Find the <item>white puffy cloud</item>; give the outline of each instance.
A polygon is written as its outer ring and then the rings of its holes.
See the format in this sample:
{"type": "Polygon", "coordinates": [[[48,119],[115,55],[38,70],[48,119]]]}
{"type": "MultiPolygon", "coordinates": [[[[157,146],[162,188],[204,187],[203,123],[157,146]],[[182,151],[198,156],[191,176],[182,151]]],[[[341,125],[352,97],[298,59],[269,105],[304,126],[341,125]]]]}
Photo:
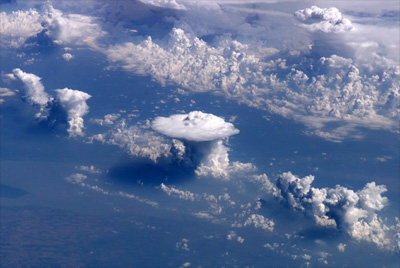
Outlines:
{"type": "Polygon", "coordinates": [[[35,35],[39,33],[44,29],[41,23],[42,19],[41,13],[34,9],[13,11],[10,13],[0,12],[0,22],[1,42],[12,47],[18,47],[22,45],[28,38],[35,35]]]}
{"type": "Polygon", "coordinates": [[[298,177],[289,172],[281,174],[277,182],[277,186],[280,191],[280,197],[293,209],[302,211],[312,216],[318,225],[334,228],[339,228],[344,230],[352,237],[357,240],[362,240],[374,243],[382,248],[393,249],[393,244],[388,233],[389,229],[378,216],[376,212],[382,210],[388,202],[387,198],[382,196],[386,189],[385,185],[376,185],[375,182],[367,183],[365,187],[361,190],[356,192],[343,186],[338,185],[334,188],[317,188],[311,187],[314,177],[310,175],[303,178],[298,177]]]}
{"type": "Polygon", "coordinates": [[[228,152],[228,148],[223,145],[223,140],[219,140],[215,141],[210,141],[210,147],[206,149],[209,152],[205,152],[204,156],[201,161],[195,172],[199,176],[211,176],[217,178],[228,178],[229,174],[229,169],[230,165],[228,152]]]}
{"type": "Polygon", "coordinates": [[[189,240],[185,238],[182,239],[176,243],[176,249],[180,250],[189,251],[190,251],[189,244],[189,240]]]}
{"type": "Polygon", "coordinates": [[[167,117],[156,117],[152,123],[152,128],[158,132],[170,137],[199,142],[204,141],[211,141],[227,137],[239,133],[239,131],[230,123],[226,122],[221,118],[214,115],[205,113],[198,111],[194,111],[187,114],[178,114],[167,117]]]}
{"type": "Polygon", "coordinates": [[[279,196],[280,195],[280,191],[275,184],[274,184],[269,180],[267,175],[265,174],[261,174],[263,175],[254,175],[253,177],[254,181],[261,185],[260,189],[265,192],[269,194],[271,194],[275,197],[279,196]]]}
{"type": "Polygon", "coordinates": [[[122,63],[123,68],[127,70],[142,73],[151,73],[161,82],[166,82],[167,79],[193,91],[202,92],[216,90],[220,88],[224,91],[229,90],[239,90],[239,85],[246,83],[245,78],[250,77],[257,67],[259,60],[252,55],[248,55],[244,52],[248,47],[236,41],[222,40],[219,47],[211,47],[206,42],[183,31],[182,29],[173,28],[168,39],[164,47],[154,42],[151,37],[138,44],[130,43],[126,43],[121,45],[111,46],[106,52],[110,61],[122,63]]]}
{"type": "Polygon", "coordinates": [[[84,92],[78,90],[74,90],[66,88],[62,89],[57,89],[55,90],[57,94],[56,99],[65,110],[67,114],[69,127],[67,131],[71,137],[80,136],[84,136],[83,132],[84,124],[83,116],[89,112],[89,107],[86,102],[91,96],[84,92]]]}
{"type": "Polygon", "coordinates": [[[382,196],[383,193],[387,191],[386,187],[383,185],[376,185],[375,181],[370,183],[367,183],[365,187],[360,191],[358,192],[359,200],[361,208],[362,208],[369,211],[377,211],[381,210],[386,206],[388,202],[387,198],[382,196]]]}
{"type": "Polygon", "coordinates": [[[237,235],[235,231],[230,231],[228,235],[227,236],[227,240],[235,240],[241,244],[245,241],[243,237],[242,239],[242,237],[237,235]]]}
{"type": "Polygon", "coordinates": [[[67,130],[70,136],[70,137],[83,136],[84,121],[83,116],[87,114],[89,110],[89,107],[86,102],[91,96],[84,92],[78,90],[74,90],[66,88],[62,89],[56,89],[56,98],[52,97],[47,94],[39,76],[31,73],[27,73],[18,68],[14,69],[12,74],[8,74],[7,76],[12,79],[21,81],[24,85],[25,93],[24,97],[33,105],[37,105],[40,107],[40,111],[36,116],[43,121],[48,121],[49,125],[53,125],[59,123],[58,121],[64,119],[59,110],[54,109],[58,104],[66,114],[69,127],[67,130]]]}
{"type": "Polygon", "coordinates": [[[64,53],[63,55],[62,53],[62,58],[67,61],[69,61],[75,57],[71,54],[69,53],[64,53]]]}
{"type": "Polygon", "coordinates": [[[306,8],[295,12],[295,16],[299,21],[303,22],[306,28],[314,31],[319,30],[325,32],[344,32],[353,29],[353,26],[350,20],[343,18],[341,13],[338,9],[334,7],[326,8],[320,8],[317,6],[313,6],[310,8],[306,8]]]}
{"type": "MultiPolygon", "coordinates": [[[[385,30],[386,35],[397,36],[384,27],[373,29],[373,34],[367,34],[372,26],[357,26],[360,30],[349,32],[336,38],[333,48],[325,45],[332,41],[326,34],[307,41],[311,49],[281,51],[274,48],[265,47],[265,40],[282,44],[278,34],[273,41],[264,35],[258,39],[259,32],[243,31],[250,34],[248,38],[241,37],[240,42],[226,35],[220,37],[217,29],[200,22],[213,16],[220,18],[224,31],[234,32],[237,27],[246,25],[252,29],[258,25],[251,25],[244,20],[249,10],[223,9],[217,4],[195,4],[187,2],[188,9],[179,15],[169,37],[162,40],[154,40],[150,37],[139,43],[130,42],[108,46],[99,47],[97,40],[105,34],[95,17],[77,14],[65,14],[49,5],[44,8],[45,12],[41,16],[48,34],[58,43],[76,45],[86,45],[106,54],[111,62],[117,63],[127,70],[143,74],[150,74],[162,83],[175,83],[190,90],[198,92],[217,92],[230,99],[302,122],[309,128],[308,134],[314,134],[329,140],[339,142],[345,137],[362,138],[357,129],[362,127],[391,130],[396,128],[398,119],[399,85],[398,77],[399,73],[398,63],[387,57],[398,58],[398,39],[385,46],[376,35],[385,30]],[[208,27],[203,34],[213,34],[218,36],[211,42],[206,42],[193,35],[203,33],[204,29],[196,29],[197,24],[201,28],[208,27]],[[196,23],[190,22],[194,15],[196,23]],[[233,17],[239,17],[238,21],[234,21],[233,17]]],[[[336,8],[319,8],[314,6],[296,12],[296,16],[304,26],[318,28],[324,31],[346,31],[353,26],[336,8]]],[[[146,1],[161,6],[170,4],[174,5],[175,1],[146,1]]],[[[303,42],[305,32],[300,30],[297,36],[291,32],[290,36],[303,42]]],[[[275,12],[273,17],[277,20],[285,13],[275,12]]],[[[289,20],[286,31],[296,27],[289,20]]],[[[264,22],[266,15],[260,12],[259,20],[264,22]]]]}
{"type": "Polygon", "coordinates": [[[104,119],[91,119],[91,121],[102,126],[109,126],[113,125],[116,121],[117,120],[119,119],[121,115],[118,113],[114,113],[112,114],[108,114],[104,116],[104,119]]]}
{"type": "Polygon", "coordinates": [[[33,104],[40,105],[38,106],[44,107],[50,100],[50,99],[49,95],[45,92],[45,88],[41,82],[41,78],[40,77],[36,75],[31,73],[27,73],[16,67],[13,71],[12,77],[19,79],[24,85],[25,92],[25,96],[30,103],[33,104]]]}
{"type": "Polygon", "coordinates": [[[347,245],[343,243],[339,243],[337,247],[339,252],[345,252],[345,249],[347,245]]]}
{"type": "Polygon", "coordinates": [[[200,162],[195,171],[196,175],[201,176],[211,176],[215,178],[229,179],[230,175],[240,173],[251,172],[256,170],[256,168],[253,164],[249,163],[243,163],[236,161],[230,163],[229,156],[229,148],[223,144],[223,140],[215,140],[207,143],[207,146],[201,145],[197,145],[191,142],[189,146],[193,147],[195,151],[199,153],[203,156],[200,162]]]}

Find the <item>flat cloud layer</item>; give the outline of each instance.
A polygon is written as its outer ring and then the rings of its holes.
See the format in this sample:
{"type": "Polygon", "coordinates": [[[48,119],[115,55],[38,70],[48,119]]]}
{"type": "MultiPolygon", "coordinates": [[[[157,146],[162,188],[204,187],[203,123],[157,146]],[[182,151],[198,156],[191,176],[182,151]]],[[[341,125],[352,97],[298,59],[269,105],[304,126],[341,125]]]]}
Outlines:
{"type": "Polygon", "coordinates": [[[221,118],[214,115],[205,113],[198,111],[194,111],[187,114],[180,114],[172,115],[169,117],[157,117],[152,123],[152,128],[156,131],[170,137],[184,139],[198,142],[207,141],[211,141],[227,137],[233,135],[238,134],[239,130],[234,127],[233,124],[226,122],[221,118]]]}

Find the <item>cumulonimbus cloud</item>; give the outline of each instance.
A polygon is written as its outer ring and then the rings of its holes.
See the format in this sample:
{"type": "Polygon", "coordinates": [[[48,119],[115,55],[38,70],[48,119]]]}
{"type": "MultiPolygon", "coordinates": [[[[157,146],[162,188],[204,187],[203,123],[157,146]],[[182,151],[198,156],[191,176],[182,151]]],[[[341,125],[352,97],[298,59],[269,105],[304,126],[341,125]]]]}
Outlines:
{"type": "Polygon", "coordinates": [[[367,70],[354,59],[333,54],[314,58],[300,54],[298,60],[304,62],[308,67],[304,68],[297,65],[289,65],[285,59],[274,58],[267,62],[246,44],[233,40],[221,38],[221,42],[212,46],[206,42],[180,29],[172,29],[168,43],[158,42],[150,37],[138,44],[130,42],[109,47],[106,53],[111,62],[119,62],[126,70],[142,74],[150,74],[162,83],[173,82],[192,91],[199,92],[214,91],[223,94],[226,98],[237,100],[250,106],[302,122],[310,129],[312,133],[332,141],[340,142],[344,137],[352,136],[357,138],[357,127],[363,127],[393,130],[398,118],[396,106],[398,102],[398,78],[399,68],[386,60],[377,61],[380,70],[385,70],[381,80],[377,78],[372,66],[367,70]],[[345,127],[335,127],[341,122],[345,127]]]}
{"type": "MultiPolygon", "coordinates": [[[[87,114],[89,110],[89,107],[86,102],[91,96],[85,92],[66,88],[62,89],[56,89],[56,98],[52,97],[45,92],[45,88],[41,81],[40,77],[34,74],[25,72],[18,68],[15,68],[12,74],[7,75],[11,78],[20,80],[23,83],[25,91],[24,97],[28,100],[30,104],[40,106],[40,117],[42,121],[51,120],[63,120],[63,115],[53,114],[51,113],[59,113],[60,111],[53,108],[60,106],[62,110],[62,114],[66,114],[67,118],[66,119],[69,126],[67,130],[70,137],[83,136],[84,121],[83,116],[87,114]],[[42,115],[41,113],[44,113],[48,115],[42,115]]],[[[57,122],[53,122],[49,124],[52,125],[57,124],[57,122]]]]}
{"type": "Polygon", "coordinates": [[[171,147],[171,151],[177,160],[184,164],[189,164],[196,167],[195,173],[199,176],[209,176],[221,178],[228,178],[230,173],[254,170],[254,165],[236,162],[232,165],[229,160],[228,148],[223,143],[223,139],[239,133],[239,130],[234,127],[234,125],[215,115],[198,111],[194,111],[187,114],[177,114],[166,117],[158,117],[153,120],[152,127],[155,131],[174,139],[171,147]]]}

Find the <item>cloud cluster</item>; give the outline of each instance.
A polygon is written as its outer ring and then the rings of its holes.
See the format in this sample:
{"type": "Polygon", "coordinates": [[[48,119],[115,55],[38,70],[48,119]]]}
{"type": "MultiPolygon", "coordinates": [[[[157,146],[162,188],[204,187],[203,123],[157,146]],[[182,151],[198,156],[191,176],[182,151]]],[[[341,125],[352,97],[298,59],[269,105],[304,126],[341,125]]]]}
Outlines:
{"type": "Polygon", "coordinates": [[[83,136],[84,121],[83,116],[87,114],[89,110],[89,108],[86,102],[91,96],[84,92],[67,88],[61,89],[55,89],[56,97],[51,97],[46,93],[40,77],[34,74],[25,72],[18,68],[15,68],[12,73],[7,76],[13,79],[21,81],[24,86],[25,92],[24,96],[32,105],[36,105],[40,107],[40,114],[41,120],[46,121],[50,125],[54,125],[62,122],[56,122],[59,121],[67,120],[69,126],[67,130],[70,137],[83,136]],[[66,114],[67,118],[63,118],[64,114],[66,114]],[[48,114],[44,116],[42,113],[48,114]]]}
{"type": "Polygon", "coordinates": [[[312,6],[311,8],[307,8],[300,10],[296,11],[294,15],[300,21],[304,23],[306,28],[313,31],[318,30],[325,32],[344,32],[352,30],[353,26],[350,20],[343,18],[341,13],[338,9],[334,7],[326,8],[320,8],[317,6],[312,6]]]}
{"type": "Polygon", "coordinates": [[[104,116],[104,119],[91,119],[91,121],[102,126],[109,126],[113,125],[116,121],[116,120],[120,118],[121,114],[117,113],[112,113],[114,114],[108,114],[104,116]]]}
{"type": "Polygon", "coordinates": [[[210,145],[204,153],[201,161],[195,172],[199,176],[210,176],[218,178],[218,177],[223,178],[228,178],[229,174],[229,168],[230,164],[228,152],[228,148],[223,145],[223,140],[211,141],[210,145]]]}
{"type": "Polygon", "coordinates": [[[276,186],[280,194],[278,197],[282,199],[288,206],[312,216],[317,224],[326,227],[343,229],[351,236],[357,240],[362,240],[374,243],[380,247],[392,249],[393,244],[387,233],[389,229],[378,216],[377,212],[383,209],[388,204],[388,199],[381,195],[388,190],[384,185],[376,185],[376,182],[367,183],[363,189],[356,192],[343,186],[338,185],[334,188],[315,188],[311,186],[314,179],[312,175],[300,178],[289,172],[281,174],[277,181],[276,186]]]}
{"type": "Polygon", "coordinates": [[[60,10],[56,9],[50,4],[47,3],[43,5],[41,12],[32,8],[26,11],[20,10],[9,13],[3,12],[0,13],[1,21],[0,28],[2,35],[2,43],[8,46],[15,47],[19,47],[23,45],[28,38],[33,37],[42,32],[43,32],[57,44],[64,45],[85,45],[94,49],[98,48],[97,41],[100,37],[106,36],[106,32],[102,30],[100,25],[96,21],[97,19],[93,17],[79,14],[65,14],[60,10]]]}
{"type": "Polygon", "coordinates": [[[244,226],[248,226],[252,225],[256,228],[260,228],[266,231],[268,231],[272,232],[274,229],[274,227],[275,223],[271,220],[261,215],[257,214],[254,214],[250,215],[246,221],[245,220],[244,226]]]}
{"type": "Polygon", "coordinates": [[[2,36],[1,43],[13,47],[18,47],[22,45],[28,38],[35,35],[39,33],[43,30],[42,21],[42,16],[36,9],[30,9],[25,11],[21,10],[10,12],[12,13],[0,12],[0,31],[2,36]]]}
{"type": "Polygon", "coordinates": [[[62,53],[62,57],[65,61],[69,61],[75,57],[71,54],[69,53],[64,53],[63,55],[62,53]]]}
{"type": "MultiPolygon", "coordinates": [[[[333,141],[339,141],[347,136],[358,137],[355,130],[360,127],[393,130],[397,125],[399,97],[399,82],[397,78],[400,68],[390,61],[381,56],[376,55],[377,66],[370,66],[366,68],[364,64],[357,64],[354,59],[332,54],[321,56],[294,54],[290,60],[303,63],[288,65],[287,59],[276,57],[265,60],[263,56],[247,45],[226,37],[221,37],[214,47],[202,40],[177,28],[172,30],[168,41],[156,43],[150,37],[137,45],[131,42],[109,47],[106,53],[110,61],[119,63],[128,71],[152,75],[162,83],[173,82],[192,91],[201,92],[209,91],[222,93],[227,98],[302,122],[310,129],[312,133],[333,141]]],[[[345,47],[340,51],[346,51],[345,47]]]]}
{"type": "Polygon", "coordinates": [[[116,127],[106,134],[102,135],[102,139],[106,142],[110,144],[117,145],[125,149],[130,155],[139,157],[148,158],[155,162],[162,157],[169,157],[171,154],[171,143],[169,142],[163,137],[152,131],[149,131],[142,127],[136,125],[134,126],[127,126],[126,122],[123,120],[115,126],[116,127]]]}

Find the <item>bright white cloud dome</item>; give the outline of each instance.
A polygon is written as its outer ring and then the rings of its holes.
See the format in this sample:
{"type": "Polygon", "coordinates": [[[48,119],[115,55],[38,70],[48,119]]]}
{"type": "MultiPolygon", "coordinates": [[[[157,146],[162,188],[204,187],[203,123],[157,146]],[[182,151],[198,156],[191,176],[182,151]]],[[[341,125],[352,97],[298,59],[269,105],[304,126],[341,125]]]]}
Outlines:
{"type": "Polygon", "coordinates": [[[152,128],[156,131],[170,137],[184,139],[197,142],[206,141],[210,141],[219,139],[233,135],[238,134],[239,130],[235,128],[233,124],[223,121],[225,120],[212,114],[205,113],[198,111],[194,111],[187,114],[180,114],[172,115],[169,117],[157,117],[152,123],[152,128]]]}

